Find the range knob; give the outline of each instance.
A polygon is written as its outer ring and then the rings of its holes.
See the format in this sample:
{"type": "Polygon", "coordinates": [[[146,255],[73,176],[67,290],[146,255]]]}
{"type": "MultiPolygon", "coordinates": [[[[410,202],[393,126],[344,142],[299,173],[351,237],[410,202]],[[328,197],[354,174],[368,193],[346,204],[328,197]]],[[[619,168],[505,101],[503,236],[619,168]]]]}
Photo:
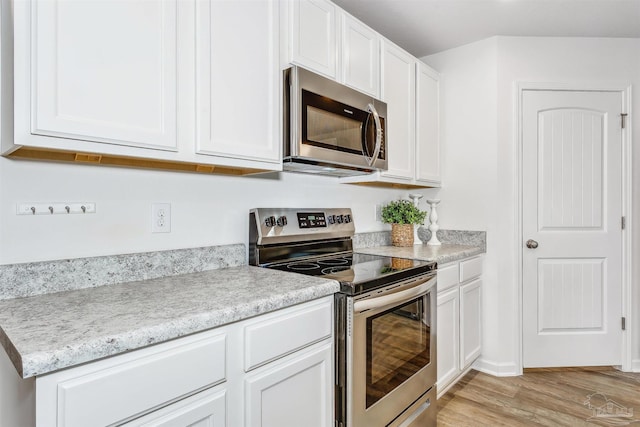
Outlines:
{"type": "Polygon", "coordinates": [[[272,227],[276,225],[276,220],[275,216],[270,216],[265,218],[265,226],[268,227],[272,227]]]}
{"type": "Polygon", "coordinates": [[[327,219],[329,224],[334,224],[336,220],[336,216],[334,215],[328,215],[327,219]]]}
{"type": "Polygon", "coordinates": [[[287,220],[286,216],[281,216],[277,219],[276,223],[279,227],[283,227],[283,226],[287,225],[287,220]]]}
{"type": "Polygon", "coordinates": [[[342,224],[344,221],[344,216],[342,215],[336,215],[336,221],[338,224],[342,224]]]}
{"type": "Polygon", "coordinates": [[[352,221],[352,219],[350,214],[346,214],[345,216],[344,214],[344,222],[347,223],[353,222],[352,221]]]}

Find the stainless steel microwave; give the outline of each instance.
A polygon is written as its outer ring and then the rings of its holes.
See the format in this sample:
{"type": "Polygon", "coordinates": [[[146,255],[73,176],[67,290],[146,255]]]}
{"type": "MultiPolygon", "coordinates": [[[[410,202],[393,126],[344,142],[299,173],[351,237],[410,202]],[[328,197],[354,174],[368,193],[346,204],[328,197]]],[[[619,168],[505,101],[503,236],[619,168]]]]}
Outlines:
{"type": "Polygon", "coordinates": [[[386,103],[299,67],[294,66],[284,71],[284,133],[283,170],[337,176],[349,176],[369,173],[387,168],[387,155],[385,134],[387,109],[386,103]]]}

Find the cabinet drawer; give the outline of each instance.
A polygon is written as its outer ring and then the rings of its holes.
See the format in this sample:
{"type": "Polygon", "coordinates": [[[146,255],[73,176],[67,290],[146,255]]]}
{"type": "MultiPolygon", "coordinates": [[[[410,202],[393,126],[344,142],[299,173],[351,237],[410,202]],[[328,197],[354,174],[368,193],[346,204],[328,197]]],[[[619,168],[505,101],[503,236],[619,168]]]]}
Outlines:
{"type": "Polygon", "coordinates": [[[460,262],[460,282],[464,282],[469,280],[475,277],[479,277],[482,273],[482,268],[483,260],[481,256],[473,258],[460,262]]]}
{"type": "Polygon", "coordinates": [[[438,292],[440,292],[458,284],[459,282],[459,265],[458,262],[442,266],[438,266],[437,275],[437,288],[438,292]]]}
{"type": "Polygon", "coordinates": [[[246,326],[244,331],[245,351],[245,371],[247,372],[261,365],[331,336],[332,332],[332,299],[330,297],[314,305],[306,305],[302,308],[291,309],[282,314],[273,315],[264,320],[246,326]]]}
{"type": "Polygon", "coordinates": [[[108,359],[85,367],[92,369],[84,374],[63,379],[66,373],[51,375],[51,381],[45,377],[37,384],[39,396],[42,392],[49,396],[54,393],[57,398],[51,399],[57,407],[51,408],[57,416],[51,417],[44,414],[43,423],[38,425],[55,425],[59,427],[85,427],[91,425],[109,425],[120,422],[198,390],[224,381],[226,368],[225,360],[226,334],[220,334],[197,340],[177,340],[162,351],[135,358],[108,359]],[[57,424],[51,424],[52,419],[57,419],[57,424]]]}
{"type": "Polygon", "coordinates": [[[226,392],[224,389],[225,385],[221,385],[198,393],[185,399],[180,400],[170,405],[155,411],[145,416],[136,419],[122,426],[123,427],[165,427],[188,426],[224,426],[226,419],[226,392]]]}

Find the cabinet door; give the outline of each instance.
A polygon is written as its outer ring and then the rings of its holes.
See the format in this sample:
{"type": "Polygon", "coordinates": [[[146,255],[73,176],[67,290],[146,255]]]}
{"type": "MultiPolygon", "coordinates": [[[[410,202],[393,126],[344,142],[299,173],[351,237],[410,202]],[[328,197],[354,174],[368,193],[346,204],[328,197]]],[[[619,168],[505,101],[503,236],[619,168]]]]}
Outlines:
{"type": "Polygon", "coordinates": [[[411,55],[394,45],[385,41],[383,45],[382,62],[382,98],[387,104],[387,122],[386,137],[388,161],[388,170],[382,175],[413,180],[415,171],[415,59],[411,55]]]}
{"type": "Polygon", "coordinates": [[[481,353],[481,325],[482,321],[481,314],[481,287],[482,283],[481,279],[477,279],[469,283],[460,286],[460,339],[461,353],[460,368],[463,369],[470,365],[481,353]]]}
{"type": "Polygon", "coordinates": [[[441,183],[439,127],[439,76],[434,70],[421,63],[417,63],[416,78],[416,180],[437,186],[441,183]]]}
{"type": "Polygon", "coordinates": [[[248,377],[245,382],[245,427],[328,427],[333,425],[333,372],[332,368],[333,352],[332,343],[327,343],[309,351],[302,352],[298,357],[270,365],[248,377]]]}
{"type": "Polygon", "coordinates": [[[444,292],[439,292],[437,298],[437,363],[437,384],[439,392],[445,387],[460,373],[459,330],[459,288],[457,285],[444,292]]]}
{"type": "Polygon", "coordinates": [[[36,382],[36,423],[38,427],[84,427],[92,425],[113,425],[145,413],[200,390],[220,384],[227,380],[227,361],[226,356],[227,336],[223,328],[194,335],[99,361],[37,377],[36,382]]]}
{"type": "Polygon", "coordinates": [[[226,391],[216,388],[207,390],[163,408],[145,416],[123,425],[127,427],[182,427],[186,426],[193,427],[222,427],[226,426],[226,391]]]}
{"type": "Polygon", "coordinates": [[[197,153],[275,162],[280,162],[279,111],[279,93],[280,77],[278,63],[278,2],[274,0],[246,0],[196,1],[196,117],[197,153]]]}
{"type": "MultiPolygon", "coordinates": [[[[32,2],[30,10],[33,28],[31,32],[31,88],[30,125],[31,133],[70,139],[172,150],[177,148],[176,125],[177,12],[175,0],[123,1],[71,1],[51,0],[32,2]]],[[[65,139],[54,139],[52,144],[64,148],[65,139]]]]}
{"type": "Polygon", "coordinates": [[[379,97],[380,44],[380,39],[378,34],[346,13],[342,13],[342,60],[341,64],[342,74],[342,80],[345,84],[370,95],[377,98],[379,97]]]}
{"type": "Polygon", "coordinates": [[[293,11],[291,35],[292,61],[309,69],[325,75],[333,79],[337,78],[336,73],[337,43],[336,38],[336,7],[329,0],[294,0],[293,5],[293,11]]]}

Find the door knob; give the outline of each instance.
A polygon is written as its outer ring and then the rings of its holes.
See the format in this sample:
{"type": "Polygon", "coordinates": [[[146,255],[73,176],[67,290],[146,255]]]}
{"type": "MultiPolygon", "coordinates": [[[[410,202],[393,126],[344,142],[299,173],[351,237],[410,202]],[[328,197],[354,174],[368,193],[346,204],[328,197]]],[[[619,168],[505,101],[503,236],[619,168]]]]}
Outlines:
{"type": "Polygon", "coordinates": [[[538,242],[534,240],[530,239],[526,241],[526,244],[527,248],[534,249],[536,249],[538,246],[538,242]]]}

